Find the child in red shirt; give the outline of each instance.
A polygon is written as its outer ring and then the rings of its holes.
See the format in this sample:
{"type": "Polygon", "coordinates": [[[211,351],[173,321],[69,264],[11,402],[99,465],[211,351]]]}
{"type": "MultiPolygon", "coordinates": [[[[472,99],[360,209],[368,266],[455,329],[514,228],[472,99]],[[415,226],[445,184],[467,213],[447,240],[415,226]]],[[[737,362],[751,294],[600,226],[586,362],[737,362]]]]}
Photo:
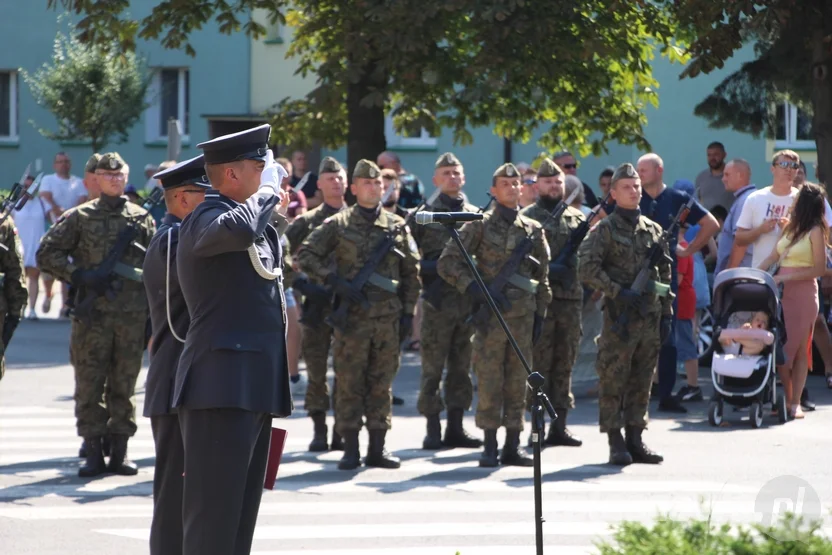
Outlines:
{"type": "MultiPolygon", "coordinates": [[[[687,384],[680,389],[677,394],[680,401],[698,401],[703,399],[701,389],[698,385],[698,352],[694,322],[696,314],[696,294],[693,284],[694,266],[692,257],[677,257],[678,288],[676,300],[676,333],[677,361],[683,363],[687,378],[687,384]]],[[[684,230],[680,230],[678,243],[680,248],[685,248],[689,245],[684,239],[684,230]]]]}

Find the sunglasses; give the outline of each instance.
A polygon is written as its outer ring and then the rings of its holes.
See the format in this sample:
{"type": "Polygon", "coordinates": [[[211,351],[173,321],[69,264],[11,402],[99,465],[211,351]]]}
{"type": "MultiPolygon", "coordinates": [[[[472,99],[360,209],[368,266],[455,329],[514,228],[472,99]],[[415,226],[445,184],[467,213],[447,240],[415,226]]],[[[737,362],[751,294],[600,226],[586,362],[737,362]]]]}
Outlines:
{"type": "Polygon", "coordinates": [[[572,163],[574,164],[564,164],[562,167],[566,169],[575,169],[578,167],[577,163],[572,163]]]}
{"type": "Polygon", "coordinates": [[[800,168],[800,164],[797,162],[786,161],[783,161],[775,163],[772,165],[785,169],[792,169],[796,170],[800,168]]]}

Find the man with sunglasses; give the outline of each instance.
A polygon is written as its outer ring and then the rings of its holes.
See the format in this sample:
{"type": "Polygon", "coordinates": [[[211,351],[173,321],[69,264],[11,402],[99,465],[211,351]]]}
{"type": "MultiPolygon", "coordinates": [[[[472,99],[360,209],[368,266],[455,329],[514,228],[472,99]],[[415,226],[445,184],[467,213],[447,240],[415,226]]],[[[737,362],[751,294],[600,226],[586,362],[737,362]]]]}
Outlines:
{"type": "Polygon", "coordinates": [[[147,302],[140,269],[149,243],[156,229],[155,223],[145,208],[126,201],[125,190],[127,165],[117,152],[102,154],[94,172],[101,191],[99,198],[64,212],[43,238],[37,253],[38,266],[44,271],[76,287],[84,298],[94,296],[90,321],[72,320],[70,358],[75,371],[75,410],[78,435],[84,438],[86,462],[79,470],[79,477],[92,477],[108,472],[124,475],[135,475],[139,470],[126,457],[128,439],[136,433],[134,392],[143,357],[147,316],[147,302]],[[112,273],[103,272],[99,268],[127,226],[133,227],[136,234],[112,273]],[[110,460],[105,466],[102,441],[110,436],[110,460]],[[106,407],[101,401],[105,396],[106,382],[106,407]]]}
{"type": "MultiPolygon", "coordinates": [[[[553,156],[554,163],[563,170],[565,175],[572,175],[577,177],[577,170],[578,164],[573,154],[568,151],[562,151],[553,156]]],[[[594,208],[599,204],[599,200],[588,184],[582,181],[584,192],[584,204],[590,208],[594,208]]]]}

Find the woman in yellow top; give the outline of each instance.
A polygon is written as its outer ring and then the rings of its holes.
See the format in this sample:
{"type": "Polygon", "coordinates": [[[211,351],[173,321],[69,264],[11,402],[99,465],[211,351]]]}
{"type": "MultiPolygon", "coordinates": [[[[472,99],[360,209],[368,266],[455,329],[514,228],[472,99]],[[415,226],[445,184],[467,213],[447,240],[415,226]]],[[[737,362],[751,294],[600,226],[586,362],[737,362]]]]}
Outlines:
{"type": "Polygon", "coordinates": [[[787,338],[784,351],[786,363],[778,368],[791,418],[803,418],[800,399],[808,374],[808,353],[807,346],[819,306],[817,278],[823,276],[826,270],[826,248],[829,238],[829,228],[824,220],[825,191],[817,185],[806,183],[795,198],[790,217],[774,250],[758,267],[765,270],[779,261],[780,268],[774,277],[775,282],[784,286],[781,301],[787,338]]]}

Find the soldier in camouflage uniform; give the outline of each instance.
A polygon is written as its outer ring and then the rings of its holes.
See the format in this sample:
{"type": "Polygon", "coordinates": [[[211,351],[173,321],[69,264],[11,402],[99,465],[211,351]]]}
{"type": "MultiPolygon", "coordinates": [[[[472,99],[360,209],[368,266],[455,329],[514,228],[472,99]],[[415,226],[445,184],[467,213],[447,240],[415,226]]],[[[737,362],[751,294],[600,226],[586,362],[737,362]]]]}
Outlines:
{"type": "MultiPolygon", "coordinates": [[[[553,446],[579,446],[583,443],[566,428],[568,410],[574,408],[574,397],[571,391],[571,381],[572,369],[576,361],[582,333],[581,321],[583,290],[577,276],[577,260],[571,260],[568,265],[550,264],[548,276],[553,298],[546,314],[540,339],[534,346],[534,369],[545,378],[544,393],[549,397],[558,417],[552,424],[543,444],[553,446]]],[[[521,214],[541,223],[544,227],[553,260],[566,245],[572,233],[586,219],[581,211],[567,206],[558,223],[548,217],[564,196],[564,173],[551,159],[545,158],[540,165],[537,175],[538,200],[521,211],[521,214]]],[[[527,407],[531,408],[532,400],[531,389],[527,391],[527,407]]]]}
{"type": "Polygon", "coordinates": [[[399,459],[388,454],[384,448],[386,432],[391,426],[391,386],[399,365],[399,345],[410,334],[415,306],[419,294],[418,261],[417,248],[407,228],[401,228],[404,219],[381,209],[382,183],[380,170],[372,161],[362,160],[354,168],[351,190],[357,200],[356,205],[328,218],[308,236],[299,249],[296,259],[301,271],[329,285],[340,300],[349,299],[354,303],[349,310],[347,327],[334,330],[333,356],[336,375],[335,425],[344,440],[344,455],[339,464],[339,469],[350,470],[360,466],[358,435],[365,417],[370,440],[365,465],[397,469],[400,465],[399,459]],[[396,247],[387,253],[364,288],[360,290],[351,283],[385,235],[392,231],[396,232],[396,247]]]}
{"type": "Polygon", "coordinates": [[[22,244],[20,240],[14,223],[11,217],[7,217],[0,227],[0,283],[2,283],[2,295],[0,295],[0,313],[4,317],[0,323],[0,337],[2,341],[0,356],[0,380],[5,374],[5,352],[14,333],[20,322],[28,300],[28,290],[25,283],[22,244]]]}
{"type": "MultiPolygon", "coordinates": [[[[324,281],[316,276],[299,275],[293,281],[292,288],[304,295],[302,319],[303,331],[301,351],[306,364],[308,379],[304,405],[314,424],[314,434],[308,450],[315,452],[328,450],[326,414],[330,407],[330,395],[327,377],[327,367],[333,329],[324,321],[331,311],[331,293],[324,285],[324,281]],[[314,305],[320,306],[314,321],[309,317],[314,305]]],[[[319,169],[318,186],[323,195],[323,202],[317,207],[297,217],[286,231],[291,256],[295,256],[304,240],[328,218],[347,208],[344,198],[346,183],[346,172],[337,160],[327,156],[321,163],[319,169]]],[[[331,450],[343,450],[343,444],[337,431],[333,430],[331,450]]]]}
{"type": "MultiPolygon", "coordinates": [[[[413,227],[413,236],[421,251],[420,268],[424,297],[421,327],[421,353],[422,357],[421,384],[417,407],[420,413],[427,418],[427,434],[423,442],[423,449],[437,450],[443,446],[476,448],[483,445],[479,439],[469,436],[462,426],[464,412],[470,408],[473,398],[473,385],[470,373],[472,347],[473,325],[465,322],[472,310],[471,301],[439,277],[436,270],[437,261],[449,239],[448,231],[442,223],[427,224],[413,227]],[[440,412],[447,408],[447,424],[444,441],[441,436],[440,412]],[[447,371],[444,381],[444,404],[440,390],[443,369],[447,362],[447,371]]],[[[442,192],[425,210],[433,212],[478,212],[478,207],[465,203],[461,192],[465,179],[463,166],[453,153],[444,153],[435,163],[434,183],[442,192]]]]}
{"type": "MultiPolygon", "coordinates": [[[[551,297],[547,274],[550,253],[541,225],[518,212],[521,185],[519,172],[513,164],[504,164],[494,173],[491,192],[496,201],[495,209],[484,214],[483,220],[470,222],[461,227],[460,236],[465,248],[477,261],[479,271],[487,285],[498,274],[516,247],[528,238],[534,243],[531,252],[520,264],[507,286],[501,291],[489,290],[527,361],[532,362],[532,342],[540,332],[551,297]]],[[[484,332],[478,329],[474,336],[473,363],[479,386],[476,425],[485,431],[485,445],[479,466],[493,467],[499,464],[531,466],[534,460],[520,448],[520,434],[523,428],[526,381],[528,376],[521,362],[513,350],[496,318],[492,316],[484,332]],[[506,442],[498,461],[496,433],[500,426],[506,427],[506,442]]],[[[485,305],[485,299],[456,244],[449,239],[437,264],[438,276],[481,305],[485,305]]]]}
{"type": "Polygon", "coordinates": [[[600,431],[608,435],[611,464],[623,466],[636,462],[659,464],[664,458],[645,446],[641,435],[646,426],[651,385],[661,346],[671,330],[673,294],[669,290],[671,275],[670,260],[665,246],[665,258],[651,270],[650,291],[640,295],[629,288],[644,262],[649,251],[661,238],[662,230],[659,225],[640,215],[641,184],[637,173],[631,164],[623,164],[616,170],[611,182],[611,195],[616,204],[615,211],[592,229],[579,249],[580,264],[579,277],[588,288],[602,291],[605,295],[603,328],[598,343],[597,371],[599,376],[599,417],[600,431]],[[612,328],[627,306],[631,306],[628,325],[617,333],[612,328]],[[623,425],[626,429],[626,441],[620,432],[623,425]],[[640,305],[645,308],[644,316],[637,309],[640,305]]]}
{"type": "Polygon", "coordinates": [[[141,206],[128,202],[124,195],[126,164],[117,152],[102,155],[96,168],[97,180],[101,188],[100,197],[65,212],[43,238],[37,253],[37,263],[42,270],[77,287],[81,296],[98,294],[93,304],[91,321],[87,324],[73,317],[71,333],[70,356],[76,379],[75,398],[78,435],[85,439],[86,462],[79,470],[79,477],[92,477],[108,471],[124,475],[136,475],[137,467],[127,459],[127,442],[136,432],[134,391],[143,356],[148,308],[140,271],[145,251],[136,245],[146,248],[155,232],[155,221],[141,206]],[[115,272],[109,275],[96,271],[116,242],[118,234],[129,225],[137,229],[137,236],[127,249],[115,272]],[[102,439],[106,434],[111,437],[110,460],[106,467],[102,451],[102,439]],[[106,382],[106,407],[101,403],[106,382]]]}

